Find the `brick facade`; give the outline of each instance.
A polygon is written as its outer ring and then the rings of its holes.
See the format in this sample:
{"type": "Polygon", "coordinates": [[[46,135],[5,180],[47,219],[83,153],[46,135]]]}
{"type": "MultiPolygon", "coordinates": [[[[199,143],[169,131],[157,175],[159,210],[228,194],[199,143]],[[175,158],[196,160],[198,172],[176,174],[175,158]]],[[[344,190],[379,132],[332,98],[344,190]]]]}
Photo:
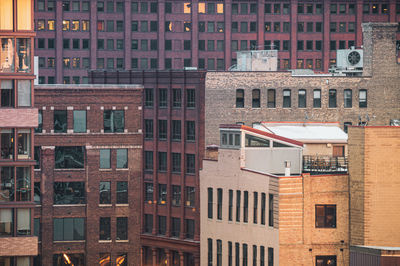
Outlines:
{"type": "Polygon", "coordinates": [[[122,254],[127,254],[127,265],[140,265],[140,179],[142,175],[142,128],[141,124],[142,86],[136,85],[117,86],[94,85],[65,86],[61,85],[45,86],[36,87],[36,105],[42,112],[43,121],[41,133],[36,133],[36,146],[40,147],[40,169],[35,170],[35,182],[40,182],[41,202],[35,207],[35,218],[40,218],[41,241],[39,245],[39,251],[42,265],[53,265],[53,254],[84,254],[84,265],[94,265],[99,263],[101,253],[109,255],[112,263],[122,254]],[[84,218],[84,240],[72,241],[55,241],[53,231],[54,218],[84,218]],[[85,194],[85,199],[81,204],[55,205],[54,182],[84,182],[85,194]],[[84,146],[84,168],[78,169],[55,169],[55,149],[66,146],[84,146]],[[124,110],[124,132],[118,133],[104,133],[103,110],[124,110]],[[67,128],[66,133],[54,133],[54,114],[55,110],[67,110],[67,128]],[[80,133],[74,133],[74,110],[86,110],[86,132],[80,133]],[[110,217],[110,227],[111,231],[110,240],[99,240],[100,231],[99,226],[100,217],[110,217]],[[117,217],[127,217],[128,222],[127,231],[127,240],[117,240],[117,217]],[[111,201],[106,204],[100,204],[100,181],[110,182],[111,188],[111,201]],[[119,204],[117,200],[117,182],[127,182],[127,203],[119,204]],[[110,149],[111,164],[109,169],[100,169],[100,149],[110,149]],[[117,149],[127,149],[128,163],[126,167],[117,168],[117,149]]]}

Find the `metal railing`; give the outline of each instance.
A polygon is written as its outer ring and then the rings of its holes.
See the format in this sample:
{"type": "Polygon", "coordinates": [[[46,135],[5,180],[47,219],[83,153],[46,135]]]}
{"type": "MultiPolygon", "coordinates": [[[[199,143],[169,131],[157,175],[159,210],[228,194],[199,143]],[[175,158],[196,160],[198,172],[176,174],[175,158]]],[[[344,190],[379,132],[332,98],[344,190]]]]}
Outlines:
{"type": "Polygon", "coordinates": [[[347,157],[342,157],[322,156],[307,156],[303,156],[303,173],[309,173],[312,175],[323,174],[346,173],[348,172],[348,164],[347,157]]]}

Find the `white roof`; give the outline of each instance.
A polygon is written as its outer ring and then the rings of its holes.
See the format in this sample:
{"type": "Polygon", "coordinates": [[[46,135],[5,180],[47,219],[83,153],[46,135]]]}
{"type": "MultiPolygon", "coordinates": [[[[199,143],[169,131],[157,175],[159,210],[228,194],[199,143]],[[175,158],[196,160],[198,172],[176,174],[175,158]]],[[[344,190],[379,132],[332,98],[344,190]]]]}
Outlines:
{"type": "Polygon", "coordinates": [[[335,123],[272,123],[265,122],[263,123],[254,125],[254,128],[278,135],[283,137],[292,139],[306,143],[347,143],[348,136],[339,126],[339,124],[335,123]]]}

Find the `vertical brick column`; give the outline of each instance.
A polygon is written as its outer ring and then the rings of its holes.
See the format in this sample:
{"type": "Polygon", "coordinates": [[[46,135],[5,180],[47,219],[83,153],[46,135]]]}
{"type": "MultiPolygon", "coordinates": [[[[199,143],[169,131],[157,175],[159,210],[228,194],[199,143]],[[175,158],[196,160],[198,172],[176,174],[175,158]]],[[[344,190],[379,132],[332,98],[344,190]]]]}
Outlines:
{"type": "Polygon", "coordinates": [[[290,51],[290,68],[295,69],[296,69],[297,49],[297,15],[298,1],[296,0],[291,0],[291,4],[290,8],[291,14],[291,27],[290,36],[291,40],[290,51]]]}
{"type": "Polygon", "coordinates": [[[355,43],[356,41],[356,47],[361,47],[359,46],[363,45],[363,38],[362,29],[361,25],[363,21],[363,0],[357,0],[356,15],[356,38],[355,43]]]}
{"type": "Polygon", "coordinates": [[[90,4],[90,63],[91,69],[96,69],[97,55],[97,1],[91,1],[90,4]]]}
{"type": "Polygon", "coordinates": [[[131,15],[131,1],[129,0],[125,0],[124,7],[125,5],[124,16],[125,23],[124,28],[124,56],[125,60],[124,61],[125,69],[131,69],[131,42],[132,38],[131,27],[131,20],[132,22],[131,15]]]}
{"type": "Polygon", "coordinates": [[[192,51],[191,49],[192,65],[194,67],[198,67],[198,60],[199,56],[198,45],[198,0],[192,0],[191,4],[191,8],[192,14],[191,12],[192,19],[191,17],[192,24],[191,35],[191,39],[192,51]]]}
{"type": "Polygon", "coordinates": [[[323,68],[324,72],[328,72],[330,61],[330,0],[325,0],[324,3],[323,9],[324,9],[323,27],[323,68]]]}
{"type": "Polygon", "coordinates": [[[158,0],[158,65],[160,69],[165,69],[165,1],[163,0],[158,0]]]}
{"type": "Polygon", "coordinates": [[[232,35],[231,35],[232,15],[232,0],[225,0],[224,3],[224,8],[225,28],[225,68],[228,69],[231,65],[232,58],[231,43],[232,38],[231,40],[232,35]]]}
{"type": "Polygon", "coordinates": [[[264,12],[265,0],[258,0],[257,22],[258,25],[257,26],[258,31],[257,32],[257,40],[258,38],[257,46],[258,44],[257,50],[264,50],[265,32],[264,33],[265,16],[264,12]]]}
{"type": "Polygon", "coordinates": [[[55,76],[56,76],[55,80],[57,84],[62,84],[63,78],[63,29],[62,31],[63,25],[63,18],[62,1],[56,1],[56,39],[55,37],[56,45],[55,43],[56,51],[56,71],[55,76]]]}

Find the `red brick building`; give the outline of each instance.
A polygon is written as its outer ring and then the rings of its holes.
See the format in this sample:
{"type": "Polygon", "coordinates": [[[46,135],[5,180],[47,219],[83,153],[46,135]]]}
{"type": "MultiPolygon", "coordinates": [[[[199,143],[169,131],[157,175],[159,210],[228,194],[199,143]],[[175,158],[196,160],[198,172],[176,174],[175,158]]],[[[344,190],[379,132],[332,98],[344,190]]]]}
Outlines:
{"type": "Polygon", "coordinates": [[[127,72],[90,72],[90,79],[91,83],[126,84],[143,84],[144,88],[143,103],[143,156],[142,207],[142,228],[141,232],[142,258],[142,265],[200,265],[200,223],[199,209],[200,205],[199,196],[199,172],[204,151],[204,98],[205,72],[197,71],[165,71],[127,72]]]}
{"type": "MultiPolygon", "coordinates": [[[[194,0],[155,1],[124,0],[74,1],[35,0],[36,23],[37,37],[35,41],[36,53],[39,57],[39,78],[41,83],[88,83],[87,69],[119,69],[123,70],[178,69],[191,66],[199,69],[218,70],[226,70],[236,62],[236,51],[255,49],[277,49],[280,69],[312,68],[318,71],[328,72],[330,64],[336,64],[336,49],[346,49],[352,46],[358,47],[362,46],[362,34],[361,23],[370,22],[400,22],[400,3],[395,0],[350,0],[346,1],[332,0],[245,0],[204,1],[194,0]]],[[[397,35],[398,43],[400,39],[400,31],[397,35]]]]}
{"type": "Polygon", "coordinates": [[[140,265],[140,243],[140,179],[142,175],[142,96],[142,86],[138,85],[59,85],[53,86],[43,85],[35,88],[36,96],[36,105],[39,110],[39,125],[36,130],[35,157],[38,162],[35,168],[35,232],[39,237],[39,257],[36,258],[35,265],[63,265],[69,261],[75,265],[140,265]]]}
{"type": "Polygon", "coordinates": [[[0,265],[14,265],[29,266],[33,261],[33,257],[37,255],[37,247],[38,239],[34,235],[34,228],[33,211],[34,205],[33,182],[33,167],[35,163],[33,156],[34,137],[33,131],[37,124],[37,109],[33,108],[34,102],[33,82],[34,78],[33,59],[33,44],[35,35],[33,13],[33,0],[1,0],[0,5],[0,112],[0,146],[1,150],[0,157],[0,265]]]}

